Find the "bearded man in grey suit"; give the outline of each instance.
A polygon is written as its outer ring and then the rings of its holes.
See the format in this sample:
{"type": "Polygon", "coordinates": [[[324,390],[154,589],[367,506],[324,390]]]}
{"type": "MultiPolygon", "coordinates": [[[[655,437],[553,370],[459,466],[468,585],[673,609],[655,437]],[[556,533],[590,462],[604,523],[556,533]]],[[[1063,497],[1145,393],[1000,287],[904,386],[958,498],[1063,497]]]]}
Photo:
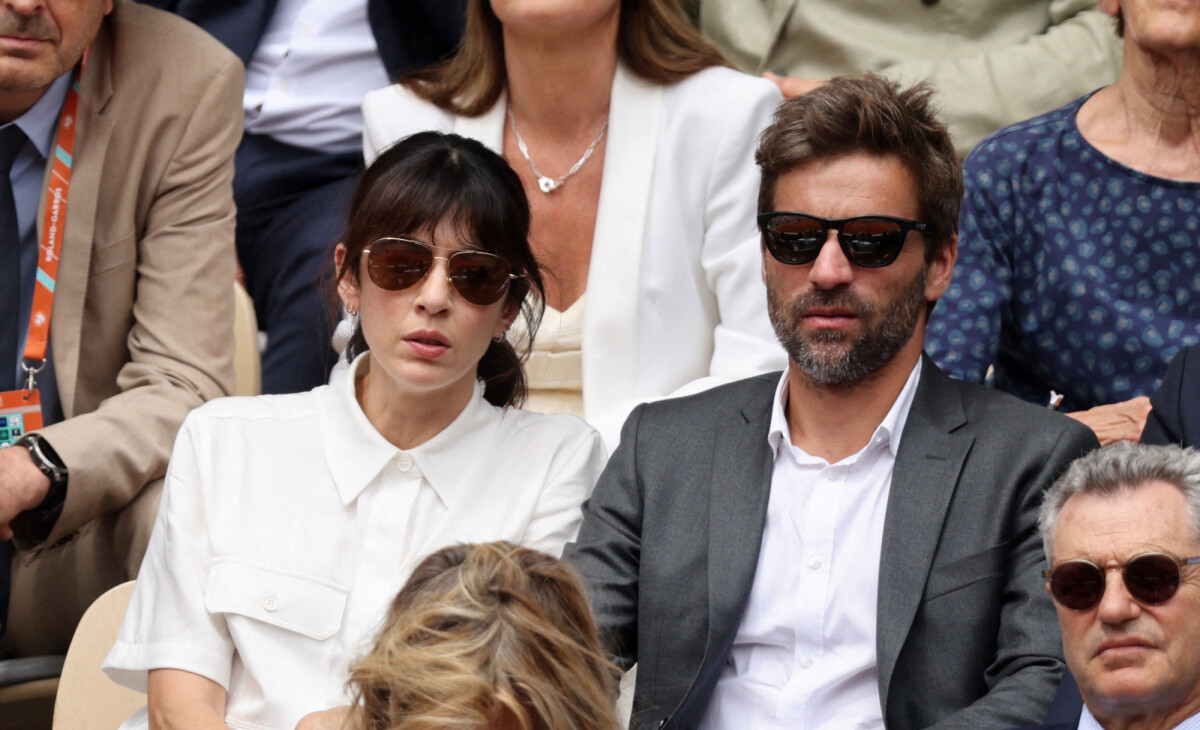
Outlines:
{"type": "Polygon", "coordinates": [[[902,90],[880,76],[840,79],[784,103],[760,141],[760,224],[771,320],[790,357],[787,372],[753,378],[687,398],[642,405],[629,416],[619,446],[586,506],[579,540],[565,552],[584,577],[601,627],[619,659],[640,664],[631,725],[638,728],[1005,727],[1041,721],[1063,667],[1054,610],[1038,579],[1044,564],[1036,523],[1042,492],[1072,460],[1098,445],[1089,429],[1065,417],[976,385],[951,380],[921,354],[926,318],[952,277],[962,179],[950,136],[934,115],[928,88],[902,90]]]}

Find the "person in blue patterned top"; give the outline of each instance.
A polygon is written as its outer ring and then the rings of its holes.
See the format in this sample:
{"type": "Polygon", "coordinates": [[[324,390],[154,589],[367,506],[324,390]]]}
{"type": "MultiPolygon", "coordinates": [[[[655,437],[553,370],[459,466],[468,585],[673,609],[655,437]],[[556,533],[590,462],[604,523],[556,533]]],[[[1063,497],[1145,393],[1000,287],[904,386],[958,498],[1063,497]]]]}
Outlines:
{"type": "Polygon", "coordinates": [[[1169,6],[1149,0],[1100,0],[1101,7],[1116,18],[1126,53],[1118,82],[1050,113],[1004,128],[981,143],[965,162],[966,194],[960,220],[960,251],[954,281],[932,318],[926,347],[938,365],[957,377],[981,382],[989,377],[995,387],[1043,404],[1061,394],[1061,408],[1094,429],[1102,443],[1139,438],[1149,407],[1147,395],[1156,389],[1172,356],[1184,347],[1200,342],[1200,4],[1169,6]]]}

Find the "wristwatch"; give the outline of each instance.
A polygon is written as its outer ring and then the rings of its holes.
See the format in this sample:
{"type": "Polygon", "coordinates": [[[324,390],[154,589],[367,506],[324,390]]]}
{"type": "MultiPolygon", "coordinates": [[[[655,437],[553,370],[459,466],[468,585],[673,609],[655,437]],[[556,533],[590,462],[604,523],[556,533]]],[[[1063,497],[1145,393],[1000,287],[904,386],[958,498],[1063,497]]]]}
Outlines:
{"type": "Polygon", "coordinates": [[[19,513],[10,523],[18,548],[23,544],[37,544],[45,540],[62,511],[66,497],[68,478],[68,469],[48,442],[38,433],[29,433],[14,441],[12,445],[27,448],[34,465],[50,480],[50,487],[41,503],[33,508],[19,513]]]}

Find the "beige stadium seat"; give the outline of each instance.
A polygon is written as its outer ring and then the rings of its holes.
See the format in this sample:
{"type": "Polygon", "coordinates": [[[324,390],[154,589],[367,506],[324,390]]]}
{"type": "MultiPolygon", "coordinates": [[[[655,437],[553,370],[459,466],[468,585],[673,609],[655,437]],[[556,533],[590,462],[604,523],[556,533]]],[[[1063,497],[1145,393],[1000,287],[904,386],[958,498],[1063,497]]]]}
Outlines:
{"type": "Polygon", "coordinates": [[[84,614],[70,644],[59,682],[53,715],[53,730],[113,730],[147,702],[145,695],[112,682],[101,670],[102,662],[115,642],[135,581],[129,581],[111,589],[98,598],[84,614]]]}
{"type": "Polygon", "coordinates": [[[258,395],[261,391],[261,366],[257,324],[253,301],[242,285],[235,282],[234,287],[235,310],[234,339],[235,395],[258,395]]]}

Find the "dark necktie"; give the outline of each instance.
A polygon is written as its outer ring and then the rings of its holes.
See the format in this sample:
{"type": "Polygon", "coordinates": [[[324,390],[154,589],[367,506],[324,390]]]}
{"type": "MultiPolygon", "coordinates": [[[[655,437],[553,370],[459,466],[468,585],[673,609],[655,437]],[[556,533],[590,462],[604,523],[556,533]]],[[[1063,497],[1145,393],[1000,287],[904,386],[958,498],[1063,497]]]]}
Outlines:
{"type": "MultiPolygon", "coordinates": [[[[28,137],[14,124],[0,129],[0,390],[13,390],[16,386],[17,359],[22,343],[18,342],[20,307],[21,241],[10,174],[14,160],[28,137]]],[[[5,624],[0,630],[6,629],[10,589],[12,549],[9,541],[2,541],[0,545],[0,623],[5,624]]]]}
{"type": "Polygon", "coordinates": [[[0,129],[0,246],[3,250],[3,260],[0,264],[0,372],[0,390],[11,390],[16,387],[17,373],[17,361],[21,345],[18,341],[21,285],[20,233],[10,176],[10,172],[15,158],[27,139],[24,133],[14,123],[0,129]]]}

